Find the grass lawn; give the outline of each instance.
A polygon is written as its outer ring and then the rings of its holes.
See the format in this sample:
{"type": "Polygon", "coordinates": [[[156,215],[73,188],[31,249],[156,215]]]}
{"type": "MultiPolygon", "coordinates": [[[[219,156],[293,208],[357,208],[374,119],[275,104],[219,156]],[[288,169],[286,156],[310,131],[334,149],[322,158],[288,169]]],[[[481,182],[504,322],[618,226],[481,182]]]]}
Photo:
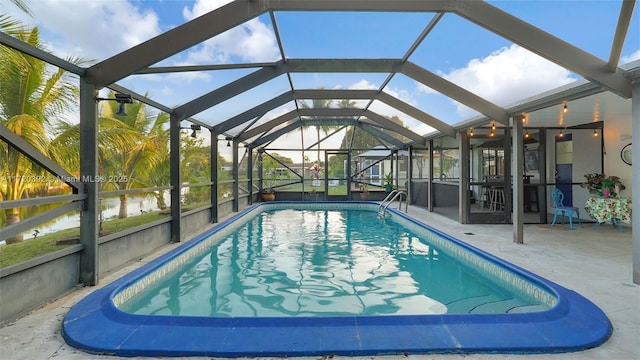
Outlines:
{"type": "MultiPolygon", "coordinates": [[[[25,240],[19,243],[0,246],[0,268],[20,263],[33,258],[71,246],[72,244],[58,245],[56,241],[67,239],[78,238],[79,234],[79,228],[72,228],[63,230],[53,233],[40,236],[35,239],[25,237],[25,240]]],[[[140,225],[161,219],[168,216],[157,211],[121,219],[110,220],[103,223],[103,235],[117,232],[140,225]]]]}

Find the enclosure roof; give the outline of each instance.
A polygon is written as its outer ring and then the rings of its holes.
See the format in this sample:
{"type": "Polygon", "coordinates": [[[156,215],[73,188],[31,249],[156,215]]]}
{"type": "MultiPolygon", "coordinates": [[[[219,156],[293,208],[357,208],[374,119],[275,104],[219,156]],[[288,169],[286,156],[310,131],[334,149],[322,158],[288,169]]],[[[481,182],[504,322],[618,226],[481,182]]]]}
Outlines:
{"type": "MultiPolygon", "coordinates": [[[[318,127],[330,138],[342,138],[347,129],[356,128],[370,133],[386,148],[401,148],[443,135],[455,138],[458,131],[492,122],[507,125],[510,117],[525,114],[528,127],[572,126],[605,119],[606,111],[630,113],[631,79],[619,65],[622,54],[640,54],[637,30],[638,18],[636,1],[606,2],[536,3],[533,10],[525,12],[518,2],[430,0],[238,0],[208,11],[196,12],[195,4],[187,21],[82,70],[88,83],[122,91],[171,113],[174,118],[196,123],[255,147],[265,147],[275,144],[280,138],[298,134],[303,148],[313,146],[317,139],[304,144],[303,130],[318,127]],[[506,75],[483,78],[481,71],[472,74],[446,69],[478,66],[509,57],[523,59],[523,63],[505,64],[502,70],[506,75]],[[534,63],[542,63],[553,72],[522,79],[512,76],[508,66],[526,68],[534,63]],[[144,97],[151,80],[164,81],[173,94],[162,102],[144,97]],[[546,21],[559,15],[554,10],[587,13],[592,17],[582,18],[565,12],[562,23],[546,21]],[[556,77],[559,81],[542,85],[534,80],[545,76],[556,77]],[[494,94],[500,88],[511,89],[506,97],[494,94]],[[566,103],[572,111],[564,115],[558,111],[566,103]],[[190,80],[180,85],[170,82],[177,77],[190,80]],[[471,75],[476,76],[475,85],[468,81],[471,75]]],[[[2,42],[15,47],[19,46],[2,34],[2,42]]]]}

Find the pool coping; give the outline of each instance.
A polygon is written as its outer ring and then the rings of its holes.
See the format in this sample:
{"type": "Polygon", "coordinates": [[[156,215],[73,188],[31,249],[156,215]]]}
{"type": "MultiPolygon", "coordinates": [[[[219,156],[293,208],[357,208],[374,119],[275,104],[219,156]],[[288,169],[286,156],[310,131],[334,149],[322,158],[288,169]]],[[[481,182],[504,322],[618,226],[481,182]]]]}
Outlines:
{"type": "MultiPolygon", "coordinates": [[[[168,260],[194,246],[205,238],[227,226],[251,211],[275,205],[264,203],[255,205],[233,216],[181,246],[89,295],[74,306],[65,316],[62,328],[62,336],[68,344],[90,353],[124,356],[206,356],[229,357],[343,355],[356,356],[400,354],[451,353],[551,353],[578,351],[595,347],[605,342],[611,335],[613,328],[607,317],[598,307],[583,296],[419,222],[391,208],[387,211],[430,230],[487,259],[544,287],[558,298],[556,306],[546,311],[532,313],[463,315],[450,314],[436,315],[406,315],[363,317],[358,316],[319,318],[224,318],[133,315],[120,311],[113,303],[113,296],[126,284],[161,266],[168,260]]],[[[368,202],[348,202],[352,204],[379,204],[368,202]]],[[[291,203],[277,201],[278,206],[291,203]]]]}

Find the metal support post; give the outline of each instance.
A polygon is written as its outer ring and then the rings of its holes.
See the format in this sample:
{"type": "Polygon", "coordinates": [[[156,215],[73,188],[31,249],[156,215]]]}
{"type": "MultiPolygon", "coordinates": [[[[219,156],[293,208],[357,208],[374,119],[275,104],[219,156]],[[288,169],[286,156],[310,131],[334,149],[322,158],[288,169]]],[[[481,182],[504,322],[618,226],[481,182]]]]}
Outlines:
{"type": "Polygon", "coordinates": [[[181,181],[180,158],[180,128],[181,118],[173,113],[170,113],[170,180],[172,188],[171,193],[171,242],[180,242],[182,239],[181,224],[181,181]]]}
{"type": "MultiPolygon", "coordinates": [[[[513,242],[519,244],[524,244],[523,230],[524,208],[524,182],[523,173],[524,167],[523,152],[522,150],[524,145],[523,136],[523,115],[519,115],[511,117],[512,141],[512,149],[511,153],[513,157],[512,161],[513,189],[513,200],[512,198],[513,210],[512,218],[513,226],[513,242]]],[[[507,194],[510,193],[508,186],[505,189],[505,195],[508,200],[507,194]]]]}
{"type": "Polygon", "coordinates": [[[460,161],[459,198],[459,222],[462,224],[468,224],[470,216],[470,198],[469,194],[470,184],[470,160],[469,162],[470,154],[470,145],[466,129],[458,133],[460,161]]]}
{"type": "Polygon", "coordinates": [[[248,154],[247,152],[248,166],[247,173],[248,177],[247,188],[248,188],[249,196],[248,204],[252,206],[254,202],[253,189],[253,149],[250,147],[247,148],[248,154]]]}
{"type": "Polygon", "coordinates": [[[233,181],[233,212],[239,212],[239,173],[238,166],[239,168],[238,145],[238,141],[234,138],[232,143],[233,155],[232,153],[233,165],[232,173],[233,181]]]}
{"type": "Polygon", "coordinates": [[[434,212],[433,189],[433,184],[434,168],[433,164],[434,160],[433,148],[434,144],[433,139],[430,139],[428,144],[429,150],[429,157],[428,180],[428,208],[429,212],[434,212]]]}
{"type": "Polygon", "coordinates": [[[80,282],[89,286],[98,285],[99,268],[98,263],[99,255],[98,251],[99,223],[99,195],[98,148],[98,109],[96,100],[97,90],[94,85],[88,83],[81,77],[80,82],[80,154],[80,178],[83,184],[83,188],[87,196],[80,211],[80,241],[84,247],[80,257],[80,282]]]}
{"type": "Polygon", "coordinates": [[[211,145],[210,150],[210,181],[213,183],[210,187],[211,216],[211,222],[214,223],[218,222],[218,199],[219,195],[218,191],[218,170],[219,166],[218,161],[218,134],[211,130],[210,135],[210,141],[211,145]]]}
{"type": "MultiPolygon", "coordinates": [[[[632,218],[632,244],[633,282],[640,285],[640,165],[640,151],[636,150],[632,152],[632,164],[637,164],[632,167],[632,212],[634,215],[632,218]]],[[[640,74],[636,74],[632,81],[632,110],[631,115],[632,139],[640,139],[640,74]]]]}

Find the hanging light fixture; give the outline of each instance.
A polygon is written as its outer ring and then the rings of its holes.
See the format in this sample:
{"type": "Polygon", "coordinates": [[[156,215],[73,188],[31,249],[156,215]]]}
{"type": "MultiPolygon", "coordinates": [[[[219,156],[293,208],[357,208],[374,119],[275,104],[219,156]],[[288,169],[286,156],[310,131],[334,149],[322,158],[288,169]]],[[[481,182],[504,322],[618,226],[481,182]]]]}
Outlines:
{"type": "Polygon", "coordinates": [[[230,147],[231,147],[231,143],[230,142],[232,139],[233,138],[228,136],[224,138],[226,139],[224,140],[227,140],[227,145],[225,146],[230,147]]]}
{"type": "Polygon", "coordinates": [[[470,131],[469,136],[472,137],[474,136],[473,128],[470,128],[470,131]]]}
{"type": "Polygon", "coordinates": [[[193,138],[196,138],[197,136],[197,131],[199,131],[201,130],[201,126],[196,124],[191,124],[190,127],[180,127],[180,129],[183,129],[188,130],[188,129],[192,130],[192,132],[190,136],[193,138]]]}
{"type": "Polygon", "coordinates": [[[126,111],[125,103],[123,102],[119,102],[118,109],[115,114],[121,116],[126,116],[128,115],[126,111]]]}
{"type": "Polygon", "coordinates": [[[527,129],[524,135],[524,138],[529,138],[530,135],[529,134],[527,129]]]}
{"type": "Polygon", "coordinates": [[[199,131],[201,130],[201,126],[196,124],[191,124],[190,128],[192,131],[191,136],[192,138],[196,138],[197,136],[197,131],[199,131]]]}
{"type": "Polygon", "coordinates": [[[568,112],[568,108],[567,103],[565,103],[563,108],[563,112],[566,113],[568,112]]]}
{"type": "Polygon", "coordinates": [[[494,122],[493,120],[491,128],[492,132],[496,130],[495,120],[494,122]]]}
{"type": "Polygon", "coordinates": [[[127,116],[125,104],[129,104],[133,102],[132,97],[130,94],[125,94],[117,93],[113,95],[116,98],[104,98],[96,97],[95,100],[98,101],[114,101],[118,103],[118,108],[115,114],[116,115],[123,116],[127,116]]]}
{"type": "Polygon", "coordinates": [[[599,135],[597,129],[594,129],[593,134],[594,137],[598,137],[599,135]]]}
{"type": "Polygon", "coordinates": [[[562,138],[564,135],[562,130],[561,129],[558,135],[559,138],[562,138]]]}

